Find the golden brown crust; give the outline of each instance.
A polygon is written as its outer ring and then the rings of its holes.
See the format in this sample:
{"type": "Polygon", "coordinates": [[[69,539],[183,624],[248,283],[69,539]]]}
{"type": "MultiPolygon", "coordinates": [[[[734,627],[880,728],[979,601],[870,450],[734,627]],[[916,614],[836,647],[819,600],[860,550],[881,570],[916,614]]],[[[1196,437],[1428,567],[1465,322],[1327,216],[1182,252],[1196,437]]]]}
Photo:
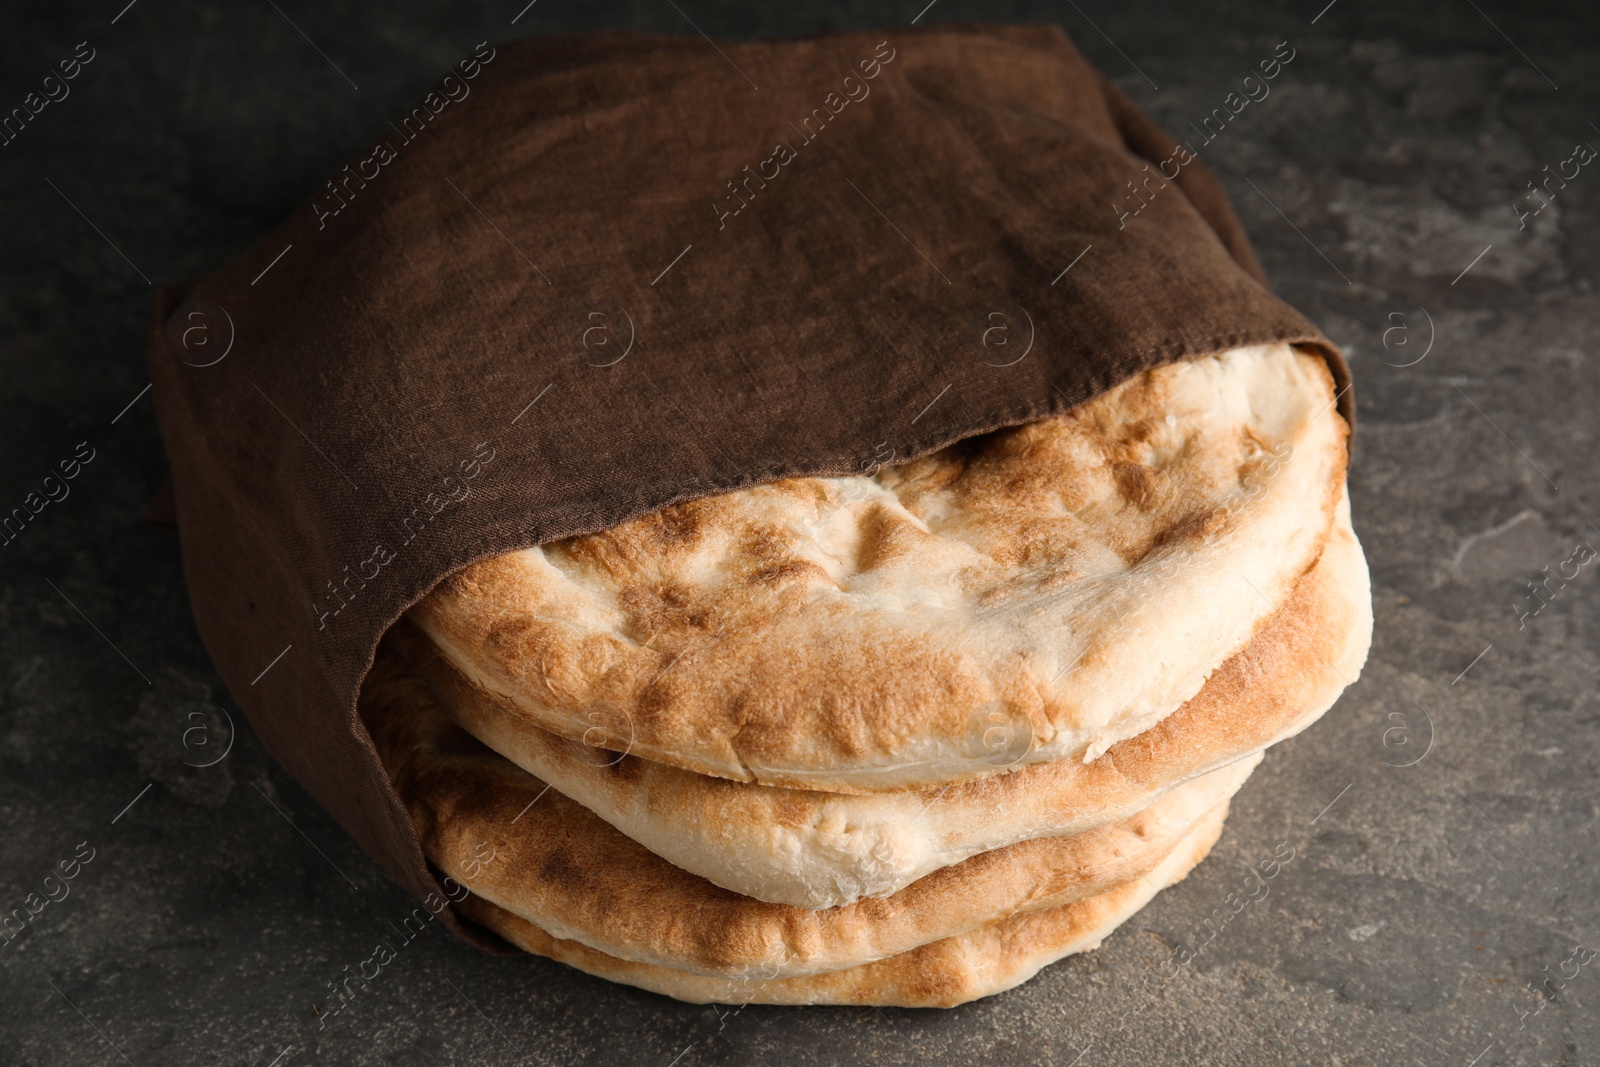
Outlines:
{"type": "Polygon", "coordinates": [[[426,687],[385,649],[362,691],[362,715],[382,759],[411,814],[425,853],[434,864],[481,896],[559,936],[622,958],[700,973],[793,975],[846,967],[897,953],[1013,915],[1098,893],[1150,871],[1196,821],[1232,795],[1259,760],[1250,758],[1185,784],[1124,821],[1068,837],[1042,838],[979,854],[921,879],[892,896],[821,911],[764,902],[729,892],[669,863],[468,736],[437,707],[426,687]]]}
{"type": "Polygon", "coordinates": [[[476,737],[668,860],[739,894],[812,908],[847,904],[866,896],[888,896],[927,874],[976,853],[1039,837],[1073,834],[1126,817],[1180,782],[1238,759],[1309,725],[1358,674],[1370,640],[1371,615],[1365,562],[1343,506],[1320,560],[1247,647],[1218,668],[1195,697],[1147,732],[1114,745],[1095,761],[1057,760],[937,790],[850,795],[773,787],[709,777],[562,738],[528,725],[515,708],[475,687],[435,653],[427,639],[401,623],[389,644],[426,680],[449,715],[476,737]]]}
{"type": "Polygon", "coordinates": [[[862,965],[824,973],[769,979],[762,970],[734,978],[704,976],[617,958],[575,941],[559,939],[532,923],[476,896],[468,896],[461,904],[462,913],[527,951],[563,962],[593,975],[697,1003],[834,1004],[915,1007],[950,1007],[1009,989],[1031,978],[1039,969],[1067,955],[1096,948],[1108,934],[1137,911],[1162,888],[1180,881],[1204,858],[1220,835],[1227,808],[1225,803],[1207,814],[1147,877],[1065,905],[1020,914],[981,928],[862,965]]]}
{"type": "Polygon", "coordinates": [[[849,793],[941,785],[996,773],[1009,765],[1088,754],[1147,729],[1195,693],[1206,673],[1243,646],[1321,551],[1344,470],[1344,424],[1332,408],[1332,381],[1322,360],[1277,345],[1161,367],[1134,378],[1067,415],[995,433],[870,477],[793,479],[684,503],[608,531],[497,557],[458,572],[414,608],[410,616],[473,681],[513,703],[530,724],[578,741],[599,727],[651,760],[742,781],[849,793]]]}

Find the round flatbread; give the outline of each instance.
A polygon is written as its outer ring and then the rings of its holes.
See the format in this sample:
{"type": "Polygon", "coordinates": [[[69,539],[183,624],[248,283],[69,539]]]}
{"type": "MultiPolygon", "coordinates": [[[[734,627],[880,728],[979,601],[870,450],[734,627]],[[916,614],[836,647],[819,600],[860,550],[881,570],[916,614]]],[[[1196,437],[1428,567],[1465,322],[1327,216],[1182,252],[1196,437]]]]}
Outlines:
{"type": "Polygon", "coordinates": [[[1073,834],[1127,817],[1176,784],[1250,754],[1310,725],[1359,674],[1370,644],[1372,620],[1367,566],[1343,501],[1320,559],[1246,646],[1214,671],[1198,694],[1147,732],[1117,743],[1094,761],[1058,760],[937,789],[854,795],[768,786],[701,775],[599,746],[566,739],[533,725],[518,706],[478,688],[440,656],[427,639],[401,622],[388,641],[425,681],[451,717],[475,737],[667,860],[734,892],[768,901],[821,909],[892,894],[930,873],[978,853],[1037,837],[1073,834]]]}
{"type": "Polygon", "coordinates": [[[362,693],[362,714],[382,759],[411,815],[426,857],[473,893],[557,936],[623,959],[700,974],[786,976],[837,970],[896,954],[1018,914],[1103,892],[1152,870],[1190,827],[1236,792],[1260,758],[1254,756],[1187,783],[1127,819],[1073,836],[1044,838],[990,851],[934,872],[892,896],[820,911],[764,902],[727,891],[669,863],[468,736],[437,707],[427,689],[390,656],[377,662],[362,693]]]}
{"type": "Polygon", "coordinates": [[[413,608],[409,616],[474,684],[516,705],[534,725],[574,740],[600,736],[644,758],[727,779],[828,791],[864,792],[944,785],[1035,762],[1095,755],[1159,722],[1197,692],[1212,669],[1242,648],[1320,554],[1342,488],[1347,433],[1324,360],[1279,344],[1165,365],[1128,380],[1066,415],[971,439],[913,462],[853,477],[792,479],[682,503],[607,531],[498,556],[455,574],[413,608]]]}
{"type": "Polygon", "coordinates": [[[735,978],[706,976],[620,959],[574,941],[557,938],[535,924],[479,898],[469,895],[460,906],[465,915],[529,952],[549,957],[599,977],[695,1003],[825,1004],[947,1008],[1007,990],[1027,981],[1045,966],[1071,954],[1094,949],[1162,889],[1182,880],[1207,854],[1220,835],[1227,810],[1225,804],[1212,811],[1145,877],[1073,903],[1019,915],[962,935],[941,940],[869,964],[824,973],[785,978],[765,978],[760,970],[735,978]]]}

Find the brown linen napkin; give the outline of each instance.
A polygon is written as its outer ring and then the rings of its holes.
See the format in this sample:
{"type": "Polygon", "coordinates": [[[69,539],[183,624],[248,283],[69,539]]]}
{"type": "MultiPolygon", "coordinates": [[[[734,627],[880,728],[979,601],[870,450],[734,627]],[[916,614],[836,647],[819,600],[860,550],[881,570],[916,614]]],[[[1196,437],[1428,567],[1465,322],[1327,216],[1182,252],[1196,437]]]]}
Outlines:
{"type": "Polygon", "coordinates": [[[150,359],[193,610],[217,667],[269,750],[416,897],[442,892],[355,713],[355,696],[382,632],[446,574],[488,555],[609,527],[677,501],[795,475],[845,474],[915,457],[969,436],[1061,412],[1149,366],[1248,344],[1282,340],[1316,346],[1346,386],[1344,361],[1309,322],[1271,295],[1217,181],[1138,111],[1051,26],[890,29],[798,41],[741,43],[629,34],[543,39],[480,49],[253,250],[204,280],[163,290],[150,323],[150,359]]]}

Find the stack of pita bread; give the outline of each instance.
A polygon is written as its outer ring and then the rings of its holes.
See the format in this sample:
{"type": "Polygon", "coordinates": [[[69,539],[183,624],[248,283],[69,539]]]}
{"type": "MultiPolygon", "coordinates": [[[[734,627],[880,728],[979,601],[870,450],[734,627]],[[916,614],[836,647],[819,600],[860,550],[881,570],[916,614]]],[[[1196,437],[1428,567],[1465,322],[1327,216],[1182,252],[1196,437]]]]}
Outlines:
{"type": "Polygon", "coordinates": [[[1369,579],[1345,499],[1346,433],[1325,362],[1282,344],[1164,365],[1125,382],[1068,414],[963,441],[919,460],[846,478],[796,478],[674,505],[606,531],[487,559],[448,578],[387,635],[362,693],[361,713],[432,864],[471,889],[460,910],[515,945],[606,978],[691,1001],[949,1006],[1013,987],[1061,956],[1093,947],[1162,888],[1184,878],[1218,839],[1230,800],[1270,745],[1308,726],[1362,669],[1371,633],[1369,579]]]}

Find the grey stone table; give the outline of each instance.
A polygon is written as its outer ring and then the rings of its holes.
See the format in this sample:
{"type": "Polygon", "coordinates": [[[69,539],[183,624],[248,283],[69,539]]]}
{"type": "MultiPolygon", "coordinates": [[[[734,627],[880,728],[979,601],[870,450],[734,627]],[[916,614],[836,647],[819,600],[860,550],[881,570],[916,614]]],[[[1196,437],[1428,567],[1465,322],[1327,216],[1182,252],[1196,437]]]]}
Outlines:
{"type": "Polygon", "coordinates": [[[1594,433],[1600,164],[1575,161],[1578,143],[1600,144],[1593,65],[1600,25],[1587,3],[1297,1],[1293,4],[1017,3],[790,5],[769,11],[717,2],[415,4],[102,0],[73,6],[9,4],[0,41],[0,109],[10,112],[62,61],[80,57],[76,79],[0,150],[1,511],[10,512],[65,461],[77,476],[0,553],[0,910],[20,907],[64,861],[74,875],[0,954],[0,1064],[398,1064],[1068,1063],[1581,1064],[1600,1062],[1597,766],[1600,504],[1594,433]],[[1377,632],[1367,672],[1317,728],[1274,750],[1243,792],[1214,856],[1092,953],[1059,963],[1019,990],[950,1012],[694,1007],[601,982],[540,959],[494,959],[429,929],[325,1028],[314,1012],[412,904],[260,749],[213,672],[188,615],[175,537],[143,519],[165,469],[142,364],[150,285],[205,272],[247,247],[480,39],[619,27],[740,37],[900,24],[916,19],[1060,21],[1090,57],[1168,128],[1187,134],[1284,40],[1296,54],[1265,99],[1247,105],[1202,150],[1231,193],[1277,288],[1352,353],[1362,412],[1352,483],[1356,523],[1372,562],[1377,632]],[[1294,850],[1269,892],[1212,934],[1202,924],[1260,859],[1294,850]],[[222,715],[242,724],[226,759],[200,770],[220,748],[222,715]],[[1564,170],[1542,201],[1527,185],[1564,170]]]}

